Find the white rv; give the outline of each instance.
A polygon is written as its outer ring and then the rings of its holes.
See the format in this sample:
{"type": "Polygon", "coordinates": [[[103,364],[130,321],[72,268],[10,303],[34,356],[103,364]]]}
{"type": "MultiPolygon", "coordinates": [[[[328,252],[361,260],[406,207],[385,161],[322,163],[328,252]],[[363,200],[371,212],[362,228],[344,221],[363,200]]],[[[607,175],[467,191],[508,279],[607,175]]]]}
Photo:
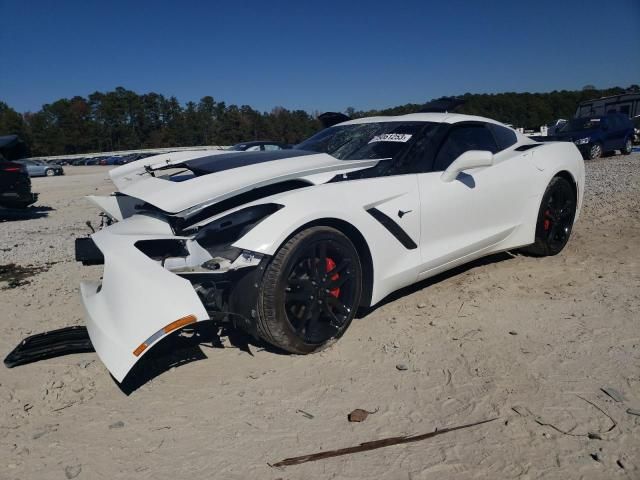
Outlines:
{"type": "Polygon", "coordinates": [[[640,116],[640,93],[626,93],[624,94],[606,97],[581,102],[578,106],[575,116],[579,117],[602,116],[611,113],[621,113],[626,115],[630,118],[640,116]]]}

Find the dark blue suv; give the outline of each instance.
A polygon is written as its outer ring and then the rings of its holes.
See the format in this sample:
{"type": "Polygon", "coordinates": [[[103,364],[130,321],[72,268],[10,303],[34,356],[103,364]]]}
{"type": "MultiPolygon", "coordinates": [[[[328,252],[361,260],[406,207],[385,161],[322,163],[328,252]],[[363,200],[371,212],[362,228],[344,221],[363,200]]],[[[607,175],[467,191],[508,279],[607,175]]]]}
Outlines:
{"type": "Polygon", "coordinates": [[[578,148],[585,159],[595,159],[618,150],[627,155],[632,152],[633,144],[634,126],[630,119],[624,115],[615,113],[604,116],[585,117],[571,119],[557,131],[554,140],[563,141],[572,141],[578,148]]]}

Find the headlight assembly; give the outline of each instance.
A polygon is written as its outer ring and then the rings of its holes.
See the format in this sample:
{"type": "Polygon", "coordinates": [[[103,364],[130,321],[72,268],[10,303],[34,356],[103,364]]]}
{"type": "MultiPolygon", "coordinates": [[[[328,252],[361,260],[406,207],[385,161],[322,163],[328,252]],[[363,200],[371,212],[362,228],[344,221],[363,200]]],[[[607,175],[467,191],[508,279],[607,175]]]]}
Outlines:
{"type": "Polygon", "coordinates": [[[262,220],[284,207],[278,204],[263,204],[242,209],[225,216],[210,223],[200,228],[194,239],[204,248],[211,252],[230,245],[240,238],[262,220]]]}
{"type": "Polygon", "coordinates": [[[590,137],[586,137],[574,141],[575,144],[578,145],[588,144],[590,141],[590,137]]]}

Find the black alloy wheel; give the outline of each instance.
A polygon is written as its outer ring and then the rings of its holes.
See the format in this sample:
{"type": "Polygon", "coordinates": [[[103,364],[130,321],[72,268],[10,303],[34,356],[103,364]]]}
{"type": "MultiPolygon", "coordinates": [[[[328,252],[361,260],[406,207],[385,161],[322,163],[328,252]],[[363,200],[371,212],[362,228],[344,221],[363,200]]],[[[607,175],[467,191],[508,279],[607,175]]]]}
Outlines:
{"type": "Polygon", "coordinates": [[[342,335],[351,323],[360,301],[362,286],[362,269],[357,251],[349,239],[339,231],[329,227],[313,227],[294,236],[280,248],[266,270],[259,300],[258,333],[266,341],[289,352],[303,354],[320,350],[342,335]]]}
{"type": "Polygon", "coordinates": [[[549,256],[559,254],[568,242],[572,229],[576,211],[576,194],[573,187],[564,177],[554,177],[548,186],[542,200],[537,221],[535,243],[523,250],[528,253],[538,256],[549,256]]]}

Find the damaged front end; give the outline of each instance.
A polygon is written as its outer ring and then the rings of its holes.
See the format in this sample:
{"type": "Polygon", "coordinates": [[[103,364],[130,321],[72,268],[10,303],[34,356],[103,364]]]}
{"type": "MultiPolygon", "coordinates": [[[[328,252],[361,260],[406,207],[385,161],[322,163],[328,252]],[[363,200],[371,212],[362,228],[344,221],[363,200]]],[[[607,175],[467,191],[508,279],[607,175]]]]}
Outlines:
{"type": "Polygon", "coordinates": [[[329,182],[337,176],[375,166],[379,160],[340,160],[322,153],[286,150],[278,152],[237,153],[185,152],[154,157],[113,169],[109,174],[119,191],[110,196],[89,198],[108,216],[107,226],[76,244],[76,258],[86,264],[105,263],[102,282],[83,282],[81,286],[82,299],[87,315],[87,329],[98,355],[116,379],[121,382],[133,366],[156,343],[167,334],[191,323],[206,320],[230,321],[250,333],[254,333],[258,290],[269,258],[263,252],[273,239],[267,238],[251,247],[253,251],[236,248],[240,240],[261,221],[283,208],[277,201],[281,194],[329,182]]]}
{"type": "Polygon", "coordinates": [[[86,264],[104,264],[102,282],[81,282],[81,295],[86,314],[87,329],[96,352],[115,378],[121,382],[136,362],[164,336],[189,324],[205,320],[231,322],[251,333],[258,289],[268,256],[236,248],[232,244],[259,222],[279,209],[280,205],[266,203],[237,209],[229,213],[224,213],[196,224],[193,219],[153,211],[141,212],[98,231],[87,238],[76,241],[76,259],[86,264]]]}

